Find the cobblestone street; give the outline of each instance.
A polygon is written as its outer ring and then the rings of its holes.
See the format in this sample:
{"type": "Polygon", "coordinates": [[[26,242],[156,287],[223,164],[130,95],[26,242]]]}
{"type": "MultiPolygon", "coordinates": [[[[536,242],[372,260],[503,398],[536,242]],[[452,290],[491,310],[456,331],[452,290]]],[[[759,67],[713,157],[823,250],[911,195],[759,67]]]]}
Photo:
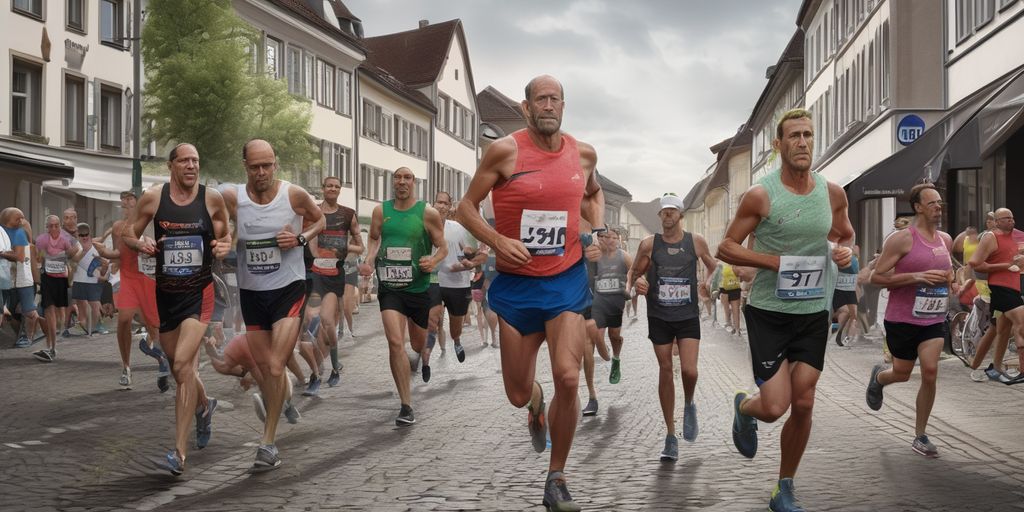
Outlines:
{"type": "MultiPolygon", "coordinates": [[[[498,350],[482,347],[474,326],[466,330],[467,361],[459,365],[452,351],[435,359],[431,383],[414,378],[413,399],[418,424],[402,430],[393,426],[399,405],[389,370],[376,303],[364,305],[356,320],[356,341],[342,343],[341,357],[345,365],[340,387],[323,387],[318,398],[295,397],[303,419],[296,425],[280,424],[278,444],[284,464],[278,471],[257,475],[248,474],[261,429],[248,396],[233,378],[218,375],[207,366],[200,370],[209,394],[220,400],[210,447],[190,452],[185,475],[175,479],[152,465],[172,444],[173,392],[158,394],[155,384],[156,364],[135,350],[134,391],[118,390],[119,363],[113,334],[90,339],[74,338],[58,343],[59,360],[46,366],[33,360],[28,349],[13,349],[7,337],[0,353],[0,378],[4,391],[4,412],[0,425],[0,490],[4,510],[416,510],[539,510],[548,453],[537,454],[530,448],[525,411],[509,406],[502,387],[498,350]]],[[[861,342],[848,349],[830,345],[817,399],[814,432],[795,483],[807,510],[1024,510],[1024,447],[1020,435],[1024,388],[972,382],[958,359],[941,362],[938,394],[929,431],[942,457],[924,459],[911,450],[917,375],[908,383],[886,388],[885,405],[877,414],[866,407],[864,393],[869,368],[882,356],[879,343],[861,342]]],[[[745,341],[705,325],[696,398],[702,430],[695,444],[681,443],[679,462],[670,465],[657,460],[665,433],[657,398],[657,366],[642,320],[626,323],[622,383],[608,385],[609,363],[597,363],[600,410],[596,417],[581,419],[567,470],[571,491],[585,510],[764,510],[776,479],[781,423],[759,425],[760,449],[754,460],[737,455],[730,438],[733,390],[753,387],[745,341]]],[[[537,373],[549,396],[552,392],[547,354],[542,349],[537,373]]],[[[681,387],[677,386],[677,419],[682,420],[681,387]]]]}

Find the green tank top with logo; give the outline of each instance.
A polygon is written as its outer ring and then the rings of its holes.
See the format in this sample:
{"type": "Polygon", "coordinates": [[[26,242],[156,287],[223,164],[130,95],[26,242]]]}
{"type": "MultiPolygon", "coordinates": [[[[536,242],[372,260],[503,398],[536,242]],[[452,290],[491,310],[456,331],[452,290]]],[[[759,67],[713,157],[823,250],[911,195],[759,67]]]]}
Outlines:
{"type": "Polygon", "coordinates": [[[389,289],[415,293],[426,292],[430,282],[430,274],[422,272],[419,267],[419,258],[429,254],[432,246],[429,235],[424,226],[423,219],[426,203],[418,200],[409,210],[395,210],[392,199],[382,203],[383,221],[381,231],[381,244],[377,255],[376,268],[378,281],[380,285],[389,289]]]}
{"type": "Polygon", "coordinates": [[[815,183],[813,190],[805,195],[798,195],[786,189],[781,180],[781,169],[762,177],[758,184],[765,188],[770,202],[769,214],[755,228],[754,252],[781,256],[779,272],[763,269],[758,270],[750,291],[749,303],[759,309],[792,314],[807,314],[830,310],[837,272],[837,268],[833,262],[827,238],[832,226],[832,215],[827,180],[816,173],[811,173],[815,183]]]}

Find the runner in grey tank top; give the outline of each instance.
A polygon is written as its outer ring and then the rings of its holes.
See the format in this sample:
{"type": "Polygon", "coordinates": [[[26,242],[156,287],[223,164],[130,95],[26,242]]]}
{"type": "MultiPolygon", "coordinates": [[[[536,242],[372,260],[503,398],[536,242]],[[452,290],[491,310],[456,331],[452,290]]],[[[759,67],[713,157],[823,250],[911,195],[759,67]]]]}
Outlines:
{"type": "Polygon", "coordinates": [[[664,231],[642,240],[630,272],[630,288],[647,298],[649,334],[659,365],[659,397],[667,431],[664,448],[660,455],[662,460],[673,461],[678,458],[678,440],[675,434],[674,412],[675,408],[675,394],[673,368],[673,346],[678,347],[684,398],[683,439],[689,442],[695,441],[699,431],[696,408],[693,398],[698,376],[697,363],[701,333],[697,299],[697,263],[703,262],[710,277],[716,266],[716,260],[711,256],[706,242],[701,235],[683,231],[681,222],[684,208],[682,200],[674,194],[666,194],[660,201],[661,209],[658,214],[664,231]]]}
{"type": "Polygon", "coordinates": [[[730,264],[757,268],[748,303],[744,309],[755,380],[761,393],[749,398],[744,391],[734,395],[733,439],[739,453],[752,458],[757,450],[756,419],[773,423],[789,409],[790,414],[782,431],[780,480],[770,499],[769,508],[775,511],[798,511],[792,478],[809,439],[816,384],[822,368],[829,326],[829,309],[837,264],[841,269],[850,265],[853,230],[847,215],[848,202],[842,188],[811,171],[814,131],[810,112],[799,109],[784,113],[778,124],[773,145],[781,158],[781,168],[765,177],[745,193],[718,249],[719,258],[730,264]],[[753,250],[745,248],[744,242],[753,233],[755,237],[753,250]]]}
{"type": "Polygon", "coordinates": [[[620,234],[614,230],[609,230],[605,236],[599,236],[603,256],[597,263],[596,279],[594,286],[593,315],[600,338],[604,338],[606,330],[612,347],[612,364],[609,380],[610,384],[618,384],[621,378],[621,366],[620,357],[623,341],[621,330],[623,311],[630,296],[627,290],[629,269],[632,265],[633,259],[631,255],[620,247],[620,234]]]}

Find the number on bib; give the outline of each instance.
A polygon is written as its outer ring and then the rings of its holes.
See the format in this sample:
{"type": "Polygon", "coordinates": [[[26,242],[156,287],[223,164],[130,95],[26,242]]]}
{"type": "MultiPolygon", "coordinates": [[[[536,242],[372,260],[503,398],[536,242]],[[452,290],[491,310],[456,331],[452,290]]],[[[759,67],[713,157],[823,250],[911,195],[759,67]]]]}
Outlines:
{"type": "Polygon", "coordinates": [[[621,282],[618,277],[609,277],[596,280],[595,283],[595,289],[598,293],[607,294],[615,294],[622,293],[622,289],[620,283],[621,282]]]}
{"type": "Polygon", "coordinates": [[[55,260],[45,259],[44,262],[45,273],[53,275],[66,273],[66,265],[64,261],[60,260],[55,260]]]}
{"type": "Polygon", "coordinates": [[[520,236],[521,240],[532,255],[549,255],[564,256],[568,217],[568,211],[545,211],[523,209],[521,216],[521,228],[520,236]]]}
{"type": "Polygon", "coordinates": [[[931,287],[921,286],[916,289],[914,308],[912,313],[915,318],[937,318],[942,317],[948,312],[948,302],[949,290],[947,286],[931,287]]]}
{"type": "Polygon", "coordinates": [[[195,275],[200,271],[203,261],[203,241],[201,235],[168,237],[163,240],[163,271],[164,275],[181,277],[195,275]]]}
{"type": "Polygon", "coordinates": [[[826,256],[780,256],[780,266],[777,283],[776,296],[781,299],[788,300],[800,300],[825,298],[825,274],[826,256]]]}
{"type": "Polygon", "coordinates": [[[282,260],[280,249],[275,238],[258,240],[247,240],[245,243],[246,254],[245,258],[247,270],[254,275],[263,275],[275,272],[280,269],[282,260]]]}
{"type": "Polygon", "coordinates": [[[156,259],[152,256],[142,253],[140,253],[137,258],[139,272],[144,275],[150,276],[154,276],[156,272],[156,259]]]}
{"type": "Polygon", "coordinates": [[[658,277],[658,303],[663,306],[681,306],[690,304],[691,300],[691,293],[690,280],[687,278],[665,277],[658,277]]]}
{"type": "Polygon", "coordinates": [[[842,291],[855,291],[856,287],[856,283],[857,275],[855,274],[843,273],[839,273],[837,278],[836,289],[842,291]]]}
{"type": "Polygon", "coordinates": [[[382,280],[389,283],[410,283],[413,279],[413,270],[412,266],[406,265],[400,266],[383,266],[382,280]]]}

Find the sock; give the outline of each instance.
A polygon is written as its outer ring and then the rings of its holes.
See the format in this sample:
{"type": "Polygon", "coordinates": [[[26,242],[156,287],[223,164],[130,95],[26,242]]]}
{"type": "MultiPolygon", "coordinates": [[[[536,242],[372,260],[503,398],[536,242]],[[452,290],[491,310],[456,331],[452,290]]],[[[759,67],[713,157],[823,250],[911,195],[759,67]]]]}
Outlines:
{"type": "Polygon", "coordinates": [[[547,480],[549,481],[554,479],[563,478],[563,472],[559,470],[555,470],[557,471],[549,471],[547,476],[547,480]]]}
{"type": "Polygon", "coordinates": [[[338,349],[336,345],[331,347],[330,354],[332,369],[337,372],[339,367],[338,349]]]}

